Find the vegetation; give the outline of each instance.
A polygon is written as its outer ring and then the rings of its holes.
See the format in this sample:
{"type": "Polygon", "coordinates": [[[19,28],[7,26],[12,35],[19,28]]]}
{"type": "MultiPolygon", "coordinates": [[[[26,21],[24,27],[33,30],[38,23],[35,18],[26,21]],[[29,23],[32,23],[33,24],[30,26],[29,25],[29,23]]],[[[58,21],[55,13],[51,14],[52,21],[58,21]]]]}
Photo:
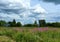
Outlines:
{"type": "Polygon", "coordinates": [[[46,24],[45,20],[39,20],[39,26],[41,27],[45,27],[46,25],[46,24]]]}
{"type": "MultiPolygon", "coordinates": [[[[60,42],[60,29],[58,28],[55,30],[50,29],[52,30],[47,30],[45,27],[46,30],[45,31],[42,29],[41,29],[42,31],[39,30],[40,28],[32,28],[34,29],[30,28],[29,29],[23,28],[16,28],[10,27],[12,28],[6,27],[0,27],[0,42],[60,42]],[[37,30],[37,29],[38,29],[38,30],[37,30]]],[[[49,28],[48,27],[48,29],[49,29],[49,28]]]]}
{"type": "Polygon", "coordinates": [[[48,26],[48,27],[60,27],[60,23],[59,22],[55,22],[55,23],[46,23],[45,20],[39,20],[39,25],[40,27],[44,27],[44,28],[33,28],[33,27],[37,27],[38,26],[36,21],[34,22],[34,24],[25,24],[25,25],[22,25],[20,22],[16,22],[15,19],[13,21],[9,21],[9,22],[3,21],[2,20],[0,21],[0,42],[60,42],[60,28],[55,28],[53,29],[53,28],[48,28],[46,26],[48,26]],[[18,27],[21,27],[21,28],[18,28],[18,27]],[[24,28],[24,27],[26,27],[24,28]],[[23,27],[22,26],[23,26],[23,27]]]}
{"type": "MultiPolygon", "coordinates": [[[[11,21],[7,22],[2,20],[0,20],[0,27],[3,27],[1,26],[6,27],[38,27],[38,25],[36,21],[35,20],[34,24],[28,24],[22,25],[21,22],[16,22],[14,18],[12,22],[11,21]]],[[[60,22],[48,23],[47,24],[45,20],[39,20],[39,27],[60,27],[60,22]]]]}
{"type": "Polygon", "coordinates": [[[47,26],[54,27],[60,27],[60,22],[57,22],[53,23],[46,23],[47,26]]]}

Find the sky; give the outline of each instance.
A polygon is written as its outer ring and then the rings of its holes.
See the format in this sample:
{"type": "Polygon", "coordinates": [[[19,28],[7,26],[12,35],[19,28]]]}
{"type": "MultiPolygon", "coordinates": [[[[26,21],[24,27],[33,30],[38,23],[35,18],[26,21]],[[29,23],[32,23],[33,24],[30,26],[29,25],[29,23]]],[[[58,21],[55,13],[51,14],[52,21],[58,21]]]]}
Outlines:
{"type": "Polygon", "coordinates": [[[22,24],[33,23],[34,23],[34,21],[45,19],[47,23],[48,22],[60,22],[60,0],[0,0],[0,20],[11,21],[14,19],[18,22],[21,22],[22,24]]]}

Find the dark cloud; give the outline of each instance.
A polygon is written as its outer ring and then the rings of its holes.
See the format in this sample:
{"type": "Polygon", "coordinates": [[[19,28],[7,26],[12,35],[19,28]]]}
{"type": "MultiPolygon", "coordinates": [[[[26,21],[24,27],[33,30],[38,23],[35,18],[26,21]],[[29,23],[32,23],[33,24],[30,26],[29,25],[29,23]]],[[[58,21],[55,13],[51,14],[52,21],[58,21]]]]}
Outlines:
{"type": "Polygon", "coordinates": [[[0,9],[5,8],[9,8],[7,7],[8,5],[9,4],[1,3],[0,3],[0,9]]]}
{"type": "Polygon", "coordinates": [[[0,7],[3,7],[4,6],[5,8],[6,4],[4,4],[0,3],[0,7]]]}
{"type": "Polygon", "coordinates": [[[19,14],[25,11],[26,10],[20,9],[2,9],[1,8],[0,13],[4,13],[11,14],[9,13],[19,14]]]}
{"type": "Polygon", "coordinates": [[[45,2],[52,2],[50,3],[60,4],[60,0],[42,0],[45,2]]]}
{"type": "Polygon", "coordinates": [[[53,19],[58,20],[60,20],[60,16],[56,16],[58,17],[53,17],[53,19]]]}
{"type": "Polygon", "coordinates": [[[5,13],[9,14],[14,13],[15,14],[19,14],[25,11],[25,10],[22,6],[21,4],[17,3],[10,3],[6,2],[8,3],[4,2],[6,3],[1,2],[0,5],[0,13],[5,13]]]}

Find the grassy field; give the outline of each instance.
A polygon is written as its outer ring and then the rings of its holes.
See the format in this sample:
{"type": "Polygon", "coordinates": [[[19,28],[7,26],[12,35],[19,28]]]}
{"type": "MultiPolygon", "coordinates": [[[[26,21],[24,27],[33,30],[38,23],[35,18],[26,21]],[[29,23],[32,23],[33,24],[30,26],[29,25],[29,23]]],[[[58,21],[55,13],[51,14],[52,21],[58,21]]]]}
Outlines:
{"type": "Polygon", "coordinates": [[[35,28],[31,27],[33,28],[29,27],[19,27],[21,28],[17,27],[0,27],[0,42],[60,42],[60,28],[56,28],[48,27],[50,28],[46,27],[42,27],[40,28],[34,27],[35,28]]]}

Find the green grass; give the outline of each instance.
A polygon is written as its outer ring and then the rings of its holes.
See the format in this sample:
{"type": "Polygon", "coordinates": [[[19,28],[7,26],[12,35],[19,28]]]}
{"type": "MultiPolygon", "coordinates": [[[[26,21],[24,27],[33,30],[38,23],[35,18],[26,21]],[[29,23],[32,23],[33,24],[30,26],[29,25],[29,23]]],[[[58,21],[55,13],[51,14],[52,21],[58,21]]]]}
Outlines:
{"type": "MultiPolygon", "coordinates": [[[[26,28],[25,26],[24,28],[23,27],[22,28],[18,28],[18,27],[0,27],[0,42],[60,42],[60,29],[58,28],[56,30],[48,30],[48,31],[43,31],[42,33],[41,31],[33,31],[29,29],[33,29],[29,27],[26,28]],[[24,29],[21,31],[22,28],[24,29]],[[27,28],[29,28],[27,29],[27,28]]],[[[52,29],[52,28],[51,28],[52,29]]]]}

